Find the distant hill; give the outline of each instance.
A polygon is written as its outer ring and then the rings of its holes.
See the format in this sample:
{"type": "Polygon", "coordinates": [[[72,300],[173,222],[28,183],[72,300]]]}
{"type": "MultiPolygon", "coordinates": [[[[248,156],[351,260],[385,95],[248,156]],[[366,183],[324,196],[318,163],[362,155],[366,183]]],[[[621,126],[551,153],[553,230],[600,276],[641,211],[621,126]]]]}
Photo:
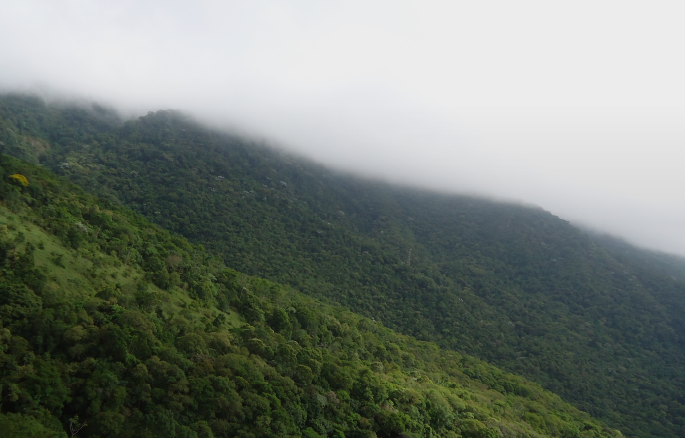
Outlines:
{"type": "Polygon", "coordinates": [[[493,438],[502,436],[615,437],[621,436],[538,386],[467,356],[440,350],[435,344],[416,341],[338,307],[322,304],[287,287],[229,269],[203,249],[152,224],[130,210],[96,198],[40,168],[0,154],[0,384],[2,400],[0,435],[11,437],[92,437],[398,437],[456,437],[493,438]]]}
{"type": "Polygon", "coordinates": [[[35,99],[8,95],[0,100],[0,138],[7,152],[38,162],[113,203],[128,206],[166,229],[178,233],[220,255],[229,267],[294,287],[313,297],[345,306],[402,333],[486,360],[537,382],[629,436],[683,436],[685,417],[685,344],[685,283],[645,264],[643,259],[602,243],[542,209],[394,186],[337,173],[298,157],[289,156],[246,139],[210,130],[176,112],[160,111],[125,123],[100,110],[50,108],[35,99]]]}

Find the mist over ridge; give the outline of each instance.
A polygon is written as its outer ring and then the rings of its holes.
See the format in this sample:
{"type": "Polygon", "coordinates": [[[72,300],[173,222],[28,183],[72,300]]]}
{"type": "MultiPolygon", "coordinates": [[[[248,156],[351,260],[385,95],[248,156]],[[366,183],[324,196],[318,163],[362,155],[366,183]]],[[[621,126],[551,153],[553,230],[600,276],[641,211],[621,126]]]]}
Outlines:
{"type": "Polygon", "coordinates": [[[450,192],[469,193],[536,204],[565,219],[622,236],[639,245],[685,255],[685,209],[676,201],[685,178],[679,168],[685,137],[682,128],[685,64],[674,55],[685,35],[677,19],[683,7],[674,2],[654,7],[639,4],[578,2],[564,6],[529,0],[515,6],[496,1],[475,5],[440,3],[420,6],[411,2],[353,2],[324,6],[311,1],[234,3],[96,2],[87,4],[33,0],[1,5],[0,38],[13,43],[2,46],[1,91],[36,91],[49,96],[69,96],[110,105],[128,116],[168,108],[183,109],[211,126],[238,130],[333,167],[391,181],[450,192]]]}
{"type": "Polygon", "coordinates": [[[0,430],[19,436],[51,427],[61,437],[83,422],[79,436],[292,437],[321,438],[537,436],[615,438],[683,438],[685,430],[685,204],[680,202],[685,181],[685,60],[682,56],[684,4],[585,0],[564,4],[539,0],[471,2],[390,0],[325,3],[312,0],[196,1],[0,0],[0,267],[0,363],[8,365],[0,377],[0,430]]]}
{"type": "MultiPolygon", "coordinates": [[[[47,91],[41,87],[30,90],[12,90],[10,94],[33,96],[56,108],[80,108],[90,111],[100,109],[107,118],[116,118],[122,123],[159,111],[170,112],[219,133],[233,135],[285,154],[295,160],[323,165],[335,173],[371,181],[376,181],[411,190],[447,195],[461,195],[498,203],[517,205],[546,211],[595,236],[603,236],[667,254],[682,254],[676,242],[670,241],[666,243],[643,237],[649,235],[649,231],[662,231],[639,229],[643,235],[632,234],[623,222],[609,222],[614,219],[603,212],[606,203],[617,205],[617,200],[602,199],[594,193],[583,200],[583,206],[593,206],[600,211],[600,220],[594,221],[572,204],[574,194],[568,190],[564,192],[539,186],[537,195],[541,202],[536,203],[527,198],[517,197],[519,186],[539,184],[540,180],[525,179],[513,182],[514,188],[502,185],[508,181],[513,181],[516,177],[489,182],[474,173],[449,179],[440,172],[448,162],[434,161],[435,156],[423,159],[424,154],[412,152],[411,160],[405,162],[392,155],[392,149],[375,149],[356,151],[362,147],[350,135],[349,142],[341,140],[333,141],[343,152],[333,150],[329,147],[309,150],[297,143],[284,141],[275,135],[270,136],[258,127],[250,128],[247,123],[241,125],[205,111],[192,111],[181,108],[173,109],[150,109],[121,106],[55,91],[47,91]],[[351,144],[359,156],[352,157],[344,151],[347,144],[351,144]],[[437,168],[437,175],[431,175],[430,168],[437,168]]],[[[477,172],[489,165],[484,164],[469,172],[477,172]]],[[[638,223],[646,219],[641,211],[642,217],[633,220],[638,223]]],[[[313,127],[312,142],[318,134],[313,127]]],[[[676,219],[673,226],[679,225],[676,219]]]]}

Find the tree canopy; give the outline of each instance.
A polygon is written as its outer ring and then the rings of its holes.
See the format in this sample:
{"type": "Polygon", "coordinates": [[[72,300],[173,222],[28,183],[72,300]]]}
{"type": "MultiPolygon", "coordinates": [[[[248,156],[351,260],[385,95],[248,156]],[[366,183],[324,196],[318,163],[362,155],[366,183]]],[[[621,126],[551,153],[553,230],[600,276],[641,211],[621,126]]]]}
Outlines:
{"type": "MultiPolygon", "coordinates": [[[[684,393],[685,353],[683,341],[685,284],[676,276],[644,263],[639,250],[622,254],[604,240],[593,238],[542,209],[395,186],[348,176],[244,138],[209,130],[178,112],[160,111],[125,123],[104,109],[52,108],[37,99],[7,95],[0,100],[0,137],[6,153],[43,165],[115,205],[126,206],[173,233],[202,245],[236,271],[286,285],[324,302],[337,303],[401,333],[485,360],[537,383],[630,436],[683,436],[685,419],[684,393]]],[[[162,257],[149,263],[158,284],[179,284],[181,280],[160,268],[166,263],[162,257]]],[[[211,282],[191,290],[201,298],[215,293],[211,282]]],[[[72,230],[76,245],[83,235],[72,230]]]]}

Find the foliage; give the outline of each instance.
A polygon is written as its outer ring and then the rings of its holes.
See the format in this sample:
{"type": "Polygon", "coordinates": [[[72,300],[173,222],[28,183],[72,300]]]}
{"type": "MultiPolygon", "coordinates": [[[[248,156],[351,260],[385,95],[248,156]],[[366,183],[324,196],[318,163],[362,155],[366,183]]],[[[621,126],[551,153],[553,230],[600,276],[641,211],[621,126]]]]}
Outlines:
{"type": "Polygon", "coordinates": [[[472,357],[438,349],[436,345],[407,337],[339,307],[323,304],[282,285],[233,271],[204,249],[151,224],[132,211],[95,198],[40,168],[0,155],[0,166],[4,174],[20,171],[36,183],[4,192],[0,204],[0,377],[2,410],[0,422],[3,431],[17,437],[65,437],[67,432],[85,437],[315,437],[319,436],[360,437],[420,436],[425,437],[482,437],[519,436],[600,437],[621,436],[534,384],[495,368],[472,357]]]}
{"type": "MultiPolygon", "coordinates": [[[[209,130],[176,112],[162,111],[124,123],[103,109],[50,108],[37,100],[8,95],[0,100],[0,138],[9,154],[35,160],[112,203],[127,206],[165,228],[207,248],[236,270],[291,286],[317,299],[338,303],[402,333],[472,355],[529,378],[627,434],[638,436],[683,436],[685,423],[685,349],[682,335],[685,331],[685,283],[637,261],[633,255],[623,256],[542,209],[398,187],[341,175],[302,159],[283,154],[246,139],[209,130]]],[[[187,292],[200,299],[221,299],[221,289],[205,274],[183,281],[180,271],[164,272],[165,254],[148,259],[143,247],[128,260],[145,260],[147,282],[163,289],[188,283],[187,292]]],[[[247,301],[240,309],[251,324],[268,320],[269,314],[247,301]]],[[[139,290],[135,304],[153,309],[160,300],[157,289],[139,290]]],[[[63,232],[71,248],[79,248],[87,235],[76,225],[63,232]]],[[[18,187],[11,187],[6,203],[16,204],[18,187]]]]}
{"type": "Polygon", "coordinates": [[[29,183],[27,179],[24,175],[18,174],[12,174],[14,175],[10,175],[10,178],[17,182],[25,187],[26,187],[30,184],[29,183]]]}

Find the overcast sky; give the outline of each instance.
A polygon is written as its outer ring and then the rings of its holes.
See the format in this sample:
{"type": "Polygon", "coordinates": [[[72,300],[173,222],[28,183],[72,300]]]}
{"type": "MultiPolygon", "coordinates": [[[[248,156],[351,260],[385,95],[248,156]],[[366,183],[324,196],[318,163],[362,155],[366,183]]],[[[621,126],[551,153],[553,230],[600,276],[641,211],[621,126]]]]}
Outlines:
{"type": "Polygon", "coordinates": [[[0,88],[95,100],[135,115],[167,108],[183,109],[214,125],[240,128],[327,164],[393,180],[451,191],[477,193],[536,204],[559,216],[623,236],[640,245],[685,254],[685,30],[683,2],[579,1],[338,1],[117,1],[0,0],[0,88]]]}

